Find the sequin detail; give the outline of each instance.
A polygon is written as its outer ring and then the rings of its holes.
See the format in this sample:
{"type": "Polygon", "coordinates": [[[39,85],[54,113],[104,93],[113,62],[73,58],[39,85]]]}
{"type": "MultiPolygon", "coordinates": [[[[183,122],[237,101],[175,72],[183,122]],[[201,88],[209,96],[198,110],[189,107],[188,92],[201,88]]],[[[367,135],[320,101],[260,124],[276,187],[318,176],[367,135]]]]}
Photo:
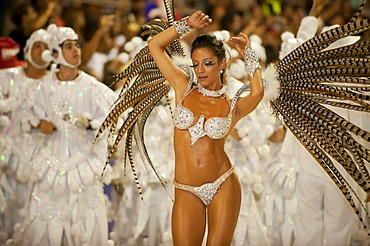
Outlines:
{"type": "Polygon", "coordinates": [[[190,17],[188,16],[186,17],[184,17],[178,21],[176,21],[174,25],[175,27],[176,32],[178,33],[180,37],[183,37],[188,33],[194,29],[194,28],[189,25],[188,26],[187,19],[190,17]]]}
{"type": "Polygon", "coordinates": [[[223,85],[221,89],[216,91],[208,90],[201,86],[200,82],[197,86],[198,90],[202,95],[210,97],[219,97],[226,93],[226,87],[224,86],[223,85]]]}
{"type": "Polygon", "coordinates": [[[191,192],[199,197],[207,207],[210,204],[214,197],[217,193],[220,187],[223,183],[234,171],[234,167],[233,166],[223,174],[215,181],[212,183],[207,183],[200,186],[191,186],[178,183],[176,180],[173,180],[173,185],[174,183],[175,188],[191,192]]]}
{"type": "Polygon", "coordinates": [[[204,128],[210,138],[215,139],[219,139],[225,136],[228,131],[230,127],[231,121],[231,117],[224,118],[220,117],[213,117],[206,121],[204,128]]]}
{"type": "Polygon", "coordinates": [[[232,113],[238,99],[243,91],[245,91],[248,85],[246,83],[238,90],[230,104],[230,109],[229,113],[227,117],[212,117],[206,120],[205,125],[204,123],[205,115],[201,115],[195,125],[191,126],[193,123],[195,117],[192,111],[182,105],[184,98],[192,91],[190,85],[186,90],[183,97],[175,109],[174,114],[174,123],[177,128],[181,130],[185,130],[188,129],[191,137],[191,146],[199,139],[205,136],[207,136],[213,139],[220,139],[224,137],[229,131],[232,120],[232,113]],[[203,125],[205,126],[203,130],[203,125]]]}
{"type": "Polygon", "coordinates": [[[189,132],[191,137],[191,145],[192,145],[200,138],[205,136],[206,134],[206,133],[203,129],[204,120],[204,116],[202,114],[199,119],[195,125],[189,128],[189,132]]]}
{"type": "Polygon", "coordinates": [[[191,125],[194,119],[194,115],[193,115],[192,111],[187,108],[180,105],[177,107],[176,108],[174,114],[174,123],[176,126],[178,128],[182,130],[188,129],[191,125]]]}
{"type": "Polygon", "coordinates": [[[247,73],[250,77],[251,78],[253,78],[254,73],[256,69],[261,68],[258,57],[254,51],[246,46],[244,50],[244,60],[245,66],[247,73]]]}

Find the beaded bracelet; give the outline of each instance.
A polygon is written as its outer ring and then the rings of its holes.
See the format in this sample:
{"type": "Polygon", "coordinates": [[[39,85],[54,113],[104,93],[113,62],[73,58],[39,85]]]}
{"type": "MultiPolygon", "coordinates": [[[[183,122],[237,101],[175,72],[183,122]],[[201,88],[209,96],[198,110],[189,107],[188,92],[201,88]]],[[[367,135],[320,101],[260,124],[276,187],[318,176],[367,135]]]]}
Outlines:
{"type": "Polygon", "coordinates": [[[247,46],[246,46],[244,50],[244,61],[246,70],[251,79],[252,78],[256,69],[261,68],[260,63],[259,65],[259,60],[255,52],[247,46]]]}
{"type": "Polygon", "coordinates": [[[187,24],[187,20],[189,17],[187,16],[178,21],[176,21],[174,25],[175,27],[176,32],[178,33],[181,38],[194,29],[194,28],[187,24]]]}

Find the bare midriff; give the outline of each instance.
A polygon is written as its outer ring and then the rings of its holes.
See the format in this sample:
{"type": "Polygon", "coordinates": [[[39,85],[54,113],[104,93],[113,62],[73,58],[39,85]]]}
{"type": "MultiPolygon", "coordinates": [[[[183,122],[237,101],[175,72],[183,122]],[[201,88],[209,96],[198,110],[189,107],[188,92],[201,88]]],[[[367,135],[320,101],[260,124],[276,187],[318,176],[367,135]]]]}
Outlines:
{"type": "Polygon", "coordinates": [[[221,175],[231,167],[230,161],[224,150],[225,139],[214,140],[206,136],[199,139],[192,147],[190,144],[190,136],[188,131],[180,130],[175,128],[174,132],[175,164],[175,180],[180,183],[188,185],[197,186],[215,181],[221,175]]]}

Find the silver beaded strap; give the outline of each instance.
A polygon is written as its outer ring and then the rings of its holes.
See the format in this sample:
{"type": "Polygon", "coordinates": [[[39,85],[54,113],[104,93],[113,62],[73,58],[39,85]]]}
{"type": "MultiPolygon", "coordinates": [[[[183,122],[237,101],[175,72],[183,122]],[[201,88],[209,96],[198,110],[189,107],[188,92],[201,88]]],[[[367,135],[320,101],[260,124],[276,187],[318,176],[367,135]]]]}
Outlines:
{"type": "Polygon", "coordinates": [[[264,88],[264,93],[267,93],[268,89],[269,89],[270,85],[269,81],[265,80],[267,79],[262,79],[262,83],[264,88]]]}
{"type": "Polygon", "coordinates": [[[257,56],[255,52],[247,46],[246,46],[244,50],[244,61],[246,70],[251,79],[252,78],[256,69],[261,68],[258,57],[257,56]]]}
{"type": "Polygon", "coordinates": [[[194,29],[194,28],[187,24],[187,19],[190,17],[186,16],[188,17],[184,17],[180,20],[175,22],[175,24],[174,24],[176,32],[178,33],[181,38],[194,29]]]}

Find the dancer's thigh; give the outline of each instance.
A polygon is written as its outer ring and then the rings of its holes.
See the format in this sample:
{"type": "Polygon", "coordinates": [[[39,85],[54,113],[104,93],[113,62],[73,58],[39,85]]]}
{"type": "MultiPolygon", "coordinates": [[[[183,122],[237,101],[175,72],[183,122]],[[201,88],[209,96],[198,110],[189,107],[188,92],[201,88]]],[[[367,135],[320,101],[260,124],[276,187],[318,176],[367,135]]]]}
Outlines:
{"type": "Polygon", "coordinates": [[[197,246],[202,244],[206,226],[206,208],[202,201],[197,196],[190,192],[182,190],[175,189],[175,200],[172,213],[172,232],[173,242],[175,246],[197,246]]]}
{"type": "Polygon", "coordinates": [[[237,223],[240,209],[241,201],[241,188],[240,183],[236,175],[233,174],[223,183],[218,192],[211,203],[208,208],[208,232],[207,245],[210,246],[220,245],[221,246],[230,245],[232,241],[237,223]]]}

